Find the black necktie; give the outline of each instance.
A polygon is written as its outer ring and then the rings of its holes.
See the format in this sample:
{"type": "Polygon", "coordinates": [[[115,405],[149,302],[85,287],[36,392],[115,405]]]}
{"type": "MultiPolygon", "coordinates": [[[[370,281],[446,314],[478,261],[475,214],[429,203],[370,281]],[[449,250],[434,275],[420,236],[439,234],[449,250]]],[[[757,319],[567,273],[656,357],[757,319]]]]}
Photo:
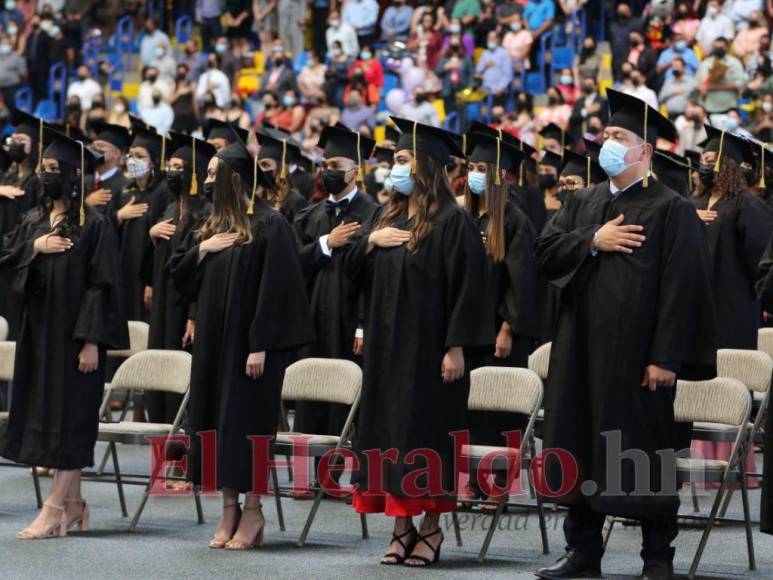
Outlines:
{"type": "Polygon", "coordinates": [[[344,212],[348,207],[350,203],[349,199],[344,199],[336,202],[327,198],[324,203],[324,207],[328,215],[335,216],[337,210],[344,212]]]}

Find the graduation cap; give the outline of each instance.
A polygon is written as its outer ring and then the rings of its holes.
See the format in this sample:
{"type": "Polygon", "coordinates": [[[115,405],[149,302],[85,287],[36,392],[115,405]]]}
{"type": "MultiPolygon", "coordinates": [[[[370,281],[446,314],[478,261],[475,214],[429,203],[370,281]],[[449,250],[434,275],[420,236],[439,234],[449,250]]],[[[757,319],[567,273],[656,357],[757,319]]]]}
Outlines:
{"type": "Polygon", "coordinates": [[[104,141],[112,145],[122,151],[126,150],[131,142],[131,135],[129,131],[126,127],[120,125],[112,124],[99,120],[91,121],[91,126],[94,131],[95,135],[94,141],[104,141]]]}
{"type": "Polygon", "coordinates": [[[50,128],[63,135],[77,141],[82,141],[88,145],[91,143],[91,139],[78,127],[72,127],[71,125],[62,123],[45,123],[45,127],[50,128]]]}
{"type": "Polygon", "coordinates": [[[353,160],[358,165],[359,169],[358,179],[362,179],[362,162],[370,157],[375,145],[375,141],[343,126],[329,126],[324,128],[319,138],[318,147],[323,149],[322,156],[327,159],[334,157],[343,157],[353,160]]]}
{"type": "Polygon", "coordinates": [[[85,192],[85,179],[87,171],[92,171],[95,165],[96,158],[83,141],[77,141],[70,138],[49,128],[45,128],[44,140],[46,147],[41,158],[55,159],[59,162],[80,169],[80,226],[85,225],[85,210],[84,206],[85,192]]]}
{"type": "Polygon", "coordinates": [[[287,173],[287,166],[291,164],[297,164],[301,157],[301,150],[297,143],[290,139],[288,134],[276,130],[266,129],[264,132],[258,131],[256,135],[260,148],[257,156],[258,160],[265,159],[272,159],[276,161],[280,168],[280,177],[286,177],[287,173]]]}
{"type": "Polygon", "coordinates": [[[306,172],[311,174],[314,170],[314,160],[302,154],[297,163],[299,167],[300,167],[306,172]]]}
{"type": "Polygon", "coordinates": [[[393,163],[394,153],[395,152],[393,149],[377,146],[376,146],[374,150],[374,156],[377,162],[381,163],[384,162],[391,164],[393,163]]]}
{"type": "Polygon", "coordinates": [[[585,155],[591,157],[594,161],[598,162],[602,144],[590,139],[583,138],[585,149],[585,155]]]}
{"type": "Polygon", "coordinates": [[[470,162],[484,162],[493,164],[495,167],[495,184],[500,185],[500,168],[513,174],[525,157],[525,153],[513,145],[504,141],[501,139],[480,133],[474,133],[470,136],[469,143],[469,147],[471,152],[468,157],[470,162]]]}
{"type": "Polygon", "coordinates": [[[543,152],[543,156],[537,164],[542,165],[553,167],[560,173],[562,168],[563,158],[562,156],[551,151],[547,150],[543,152]]]}
{"type": "Polygon", "coordinates": [[[710,125],[705,125],[705,129],[707,134],[707,139],[701,144],[704,151],[716,152],[717,156],[714,168],[714,172],[720,172],[720,167],[721,159],[723,155],[728,157],[740,165],[744,161],[751,161],[754,152],[752,144],[746,139],[723,130],[718,129],[710,125]]]}
{"type": "MultiPolygon", "coordinates": [[[[525,154],[526,160],[538,151],[535,148],[514,136],[510,133],[501,129],[497,129],[477,121],[472,121],[469,131],[473,133],[479,133],[499,138],[505,142],[516,147],[525,154]]],[[[519,170],[518,185],[523,186],[523,164],[520,165],[519,170]]]]}
{"type": "Polygon", "coordinates": [[[396,150],[408,149],[413,151],[414,159],[412,173],[416,172],[416,153],[421,152],[444,164],[448,162],[450,156],[465,158],[464,153],[458,145],[450,133],[442,129],[401,118],[391,117],[392,120],[402,132],[396,146],[396,150]]]}
{"type": "Polygon", "coordinates": [[[249,131],[237,127],[230,123],[214,119],[209,119],[205,129],[204,136],[206,140],[217,139],[225,139],[229,144],[239,140],[244,144],[248,141],[249,135],[249,131]]]}
{"type": "Polygon", "coordinates": [[[667,151],[657,150],[654,155],[652,161],[653,168],[658,180],[684,197],[689,197],[691,181],[692,167],[687,163],[687,159],[678,155],[667,151]]]}
{"type": "Polygon", "coordinates": [[[235,172],[239,175],[246,186],[250,189],[251,193],[247,214],[251,216],[254,212],[254,202],[258,186],[267,187],[271,186],[270,182],[262,171],[258,165],[258,160],[257,156],[253,157],[246,148],[244,144],[240,142],[236,142],[230,144],[215,154],[216,157],[224,162],[235,172]]]}
{"type": "Polygon", "coordinates": [[[132,131],[132,141],[130,147],[141,147],[147,150],[151,157],[156,161],[161,159],[160,168],[163,164],[165,155],[162,154],[162,147],[165,150],[166,140],[153,129],[138,128],[132,131]]]}
{"type": "Polygon", "coordinates": [[[44,121],[18,108],[14,108],[11,117],[11,123],[15,128],[13,133],[23,134],[29,136],[38,147],[38,155],[37,166],[35,171],[39,173],[41,166],[41,158],[43,149],[44,131],[44,121]]]}
{"type": "Polygon", "coordinates": [[[773,152],[767,148],[769,144],[758,140],[752,140],[755,150],[755,155],[758,169],[760,173],[760,178],[757,186],[761,188],[766,188],[765,171],[766,165],[771,165],[773,161],[773,152]]]}
{"type": "Polygon", "coordinates": [[[544,139],[552,139],[558,141],[561,146],[562,152],[574,142],[568,132],[564,130],[554,123],[551,122],[544,127],[539,131],[539,135],[544,139]]]}
{"type": "Polygon", "coordinates": [[[170,131],[170,136],[172,144],[171,149],[173,152],[170,158],[177,158],[182,160],[191,167],[191,178],[190,195],[198,195],[198,177],[197,172],[205,172],[210,159],[215,155],[216,151],[214,146],[207,142],[188,135],[176,132],[170,131]]]}
{"type": "Polygon", "coordinates": [[[392,124],[385,124],[385,134],[384,139],[395,143],[399,140],[401,132],[392,124]]]}
{"type": "Polygon", "coordinates": [[[590,155],[581,155],[569,150],[565,150],[563,158],[563,164],[560,173],[561,176],[581,176],[587,188],[592,184],[601,182],[605,180],[607,176],[597,161],[593,159],[590,155]]]}
{"type": "Polygon", "coordinates": [[[155,129],[145,122],[139,117],[133,114],[129,114],[130,125],[132,133],[138,130],[145,130],[152,131],[155,129]]]}

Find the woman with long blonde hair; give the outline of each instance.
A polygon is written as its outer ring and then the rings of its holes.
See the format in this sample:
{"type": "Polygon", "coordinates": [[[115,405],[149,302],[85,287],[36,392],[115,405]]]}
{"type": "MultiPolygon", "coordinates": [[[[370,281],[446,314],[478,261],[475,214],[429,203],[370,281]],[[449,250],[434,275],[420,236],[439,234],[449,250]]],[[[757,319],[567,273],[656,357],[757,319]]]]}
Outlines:
{"type": "Polygon", "coordinates": [[[285,219],[257,194],[258,186],[267,184],[256,162],[241,143],[232,143],[219,151],[209,163],[205,185],[213,184],[213,212],[200,229],[191,231],[171,259],[173,281],[187,303],[195,303],[196,336],[194,341],[188,425],[191,447],[188,476],[195,485],[202,485],[201,432],[214,432],[216,449],[216,487],[222,490],[223,510],[218,528],[208,546],[215,549],[242,550],[261,545],[265,523],[259,497],[267,491],[266,481],[253,481],[252,446],[248,436],[274,437],[279,415],[281,386],[285,368],[293,362],[297,348],[313,340],[313,328],[293,235],[285,219]],[[245,493],[244,508],[238,502],[240,493],[245,493]]]}
{"type": "Polygon", "coordinates": [[[393,540],[380,563],[390,565],[426,566],[437,562],[443,537],[439,524],[440,513],[456,510],[452,432],[466,429],[469,376],[464,349],[494,344],[494,335],[484,316],[486,259],[481,237],[474,222],[456,202],[445,174],[450,155],[464,158],[451,135],[442,130],[402,119],[393,119],[403,132],[397,145],[390,177],[394,189],[388,204],[377,211],[346,255],[346,266],[354,283],[372,288],[365,323],[364,379],[354,451],[377,449],[396,453],[393,461],[384,462],[380,477],[369,477],[369,469],[379,470],[362,456],[353,480],[357,485],[352,504],[359,513],[384,513],[395,518],[393,540]],[[412,517],[425,514],[419,531],[413,526],[412,517]],[[420,474],[430,472],[428,479],[420,474]]]}

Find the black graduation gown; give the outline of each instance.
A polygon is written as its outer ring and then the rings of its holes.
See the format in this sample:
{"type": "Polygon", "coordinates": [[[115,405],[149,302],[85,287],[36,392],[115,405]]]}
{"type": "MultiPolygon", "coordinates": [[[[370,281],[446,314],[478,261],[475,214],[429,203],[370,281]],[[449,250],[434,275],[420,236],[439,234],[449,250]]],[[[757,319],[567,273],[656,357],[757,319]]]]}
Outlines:
{"type": "MultiPolygon", "coordinates": [[[[540,325],[540,344],[548,343],[552,340],[557,317],[560,291],[557,287],[549,283],[547,279],[538,273],[538,306],[540,325]]],[[[546,225],[551,221],[559,210],[552,209],[546,211],[546,225]]]]}
{"type": "MultiPolygon", "coordinates": [[[[734,198],[722,198],[711,207],[719,214],[715,221],[705,225],[713,266],[713,278],[718,334],[718,348],[757,349],[758,330],[761,323],[761,309],[754,287],[758,265],[773,229],[773,216],[762,200],[748,192],[742,192],[734,198]]],[[[708,196],[693,200],[697,209],[708,209],[708,196]]]]}
{"type": "Polygon", "coordinates": [[[71,236],[76,245],[65,253],[33,255],[34,239],[51,232],[47,214],[42,218],[42,209],[31,210],[14,231],[7,235],[0,259],[0,267],[13,274],[13,290],[23,295],[21,332],[17,344],[9,420],[0,441],[0,454],[16,462],[60,469],[77,469],[93,465],[93,453],[98,427],[98,412],[104,389],[106,348],[128,348],[128,330],[123,307],[121,277],[115,233],[107,220],[89,207],[85,225],[79,236],[71,236]],[[79,373],[77,357],[85,341],[97,343],[99,348],[99,365],[97,371],[87,374],[79,373]]]}
{"type": "MultiPolygon", "coordinates": [[[[363,225],[372,215],[379,206],[359,192],[343,212],[337,216],[326,211],[324,202],[319,202],[302,210],[296,218],[293,228],[295,233],[301,265],[304,273],[317,340],[301,352],[301,356],[343,359],[348,359],[361,364],[361,357],[354,357],[353,346],[356,330],[362,319],[363,292],[350,288],[343,263],[343,258],[348,246],[334,249],[331,257],[326,256],[320,249],[319,238],[330,233],[333,228],[344,222],[357,222],[363,225]]],[[[297,402],[294,429],[300,432],[338,435],[342,430],[348,411],[345,405],[307,402],[297,402]]]]}
{"type": "MultiPolygon", "coordinates": [[[[622,494],[596,493],[589,497],[579,495],[580,484],[588,479],[599,493],[607,491],[606,444],[602,433],[611,431],[610,440],[620,435],[622,452],[633,448],[645,452],[650,462],[648,489],[661,493],[661,467],[656,450],[675,449],[682,434],[673,419],[674,389],[664,388],[652,392],[640,386],[646,365],[655,364],[674,370],[681,379],[696,379],[713,377],[716,353],[710,259],[702,225],[690,202],[654,180],[645,189],[639,181],[613,199],[608,182],[574,193],[545,229],[537,245],[537,262],[544,276],[562,290],[546,388],[543,448],[561,448],[575,456],[580,470],[577,484],[565,495],[552,500],[561,503],[584,501],[601,513],[633,517],[671,515],[678,509],[678,494],[664,493],[644,497],[629,495],[636,488],[633,462],[616,463],[622,494]],[[631,254],[601,252],[591,255],[591,240],[599,227],[623,212],[627,224],[644,225],[645,243],[631,254]]],[[[547,471],[549,489],[561,489],[560,471],[549,465],[547,471]]]]}
{"type": "Polygon", "coordinates": [[[540,188],[532,185],[525,185],[520,187],[510,182],[509,188],[509,192],[518,208],[522,210],[530,220],[537,234],[540,234],[547,220],[546,209],[544,203],[544,195],[540,188]]]}
{"type": "MultiPolygon", "coordinates": [[[[537,294],[537,273],[534,251],[536,237],[533,226],[526,215],[512,203],[508,203],[505,210],[505,235],[506,253],[503,262],[494,262],[489,256],[487,260],[487,315],[495,336],[505,320],[511,326],[512,348],[510,356],[506,358],[496,358],[491,347],[482,349],[479,357],[470,360],[470,370],[483,366],[528,367],[528,358],[540,333],[537,294]]],[[[469,418],[472,442],[476,444],[501,446],[506,442],[501,432],[525,428],[526,422],[524,416],[515,416],[511,413],[470,411],[469,418]]],[[[474,219],[482,233],[486,231],[490,218],[489,213],[474,219]]]]}
{"type": "Polygon", "coordinates": [[[293,224],[296,216],[300,211],[308,205],[309,201],[294,189],[290,189],[279,210],[279,211],[286,219],[289,224],[293,224]]]}
{"type": "Polygon", "coordinates": [[[190,232],[183,243],[176,249],[170,263],[174,284],[187,303],[196,302],[196,338],[193,349],[193,361],[187,430],[191,438],[188,476],[196,485],[201,483],[200,441],[196,433],[215,430],[217,437],[218,488],[233,488],[245,493],[253,488],[251,441],[246,438],[253,435],[275,435],[279,414],[282,383],[285,369],[295,359],[297,348],[314,340],[313,329],[301,271],[291,228],[280,214],[258,198],[252,221],[253,241],[246,245],[233,247],[207,256],[198,264],[199,245],[195,232],[190,232]],[[267,351],[264,375],[255,381],[246,376],[245,367],[249,353],[267,351]]]}
{"type": "MultiPolygon", "coordinates": [[[[174,286],[171,275],[169,261],[176,248],[182,243],[190,232],[198,228],[207,218],[211,210],[211,204],[202,196],[187,196],[190,214],[184,224],[180,225],[179,204],[175,201],[169,205],[159,221],[170,219],[177,228],[170,240],[158,239],[155,243],[150,245],[152,272],[152,277],[148,283],[153,289],[150,317],[149,348],[178,350],[182,349],[182,339],[190,312],[188,307],[183,303],[181,294],[174,286]]],[[[167,393],[147,392],[145,395],[150,421],[172,423],[181,400],[181,395],[167,393]]]]}
{"type": "Polygon", "coordinates": [[[131,180],[118,169],[112,176],[107,179],[101,181],[98,187],[95,184],[93,189],[108,189],[112,195],[111,201],[107,204],[103,206],[96,207],[97,211],[104,214],[109,214],[116,203],[120,202],[122,192],[131,185],[131,180]]]}
{"type": "MultiPolygon", "coordinates": [[[[9,185],[19,187],[25,191],[24,195],[14,199],[0,197],[0,250],[2,247],[2,239],[17,226],[22,216],[36,204],[40,190],[40,184],[36,173],[31,173],[19,180],[17,170],[13,169],[4,173],[0,180],[0,185],[9,185]]],[[[6,318],[9,327],[8,340],[14,340],[18,336],[20,320],[20,305],[17,297],[10,292],[11,279],[8,272],[0,272],[0,315],[6,318]]]]}
{"type": "Polygon", "coordinates": [[[299,169],[297,169],[288,176],[293,189],[297,190],[303,198],[309,201],[312,195],[314,187],[314,174],[299,169]]]}
{"type": "Polygon", "coordinates": [[[120,260],[126,289],[125,295],[127,316],[131,320],[146,320],[147,316],[144,301],[144,283],[142,275],[145,253],[150,242],[149,231],[151,225],[156,223],[165,210],[168,199],[168,191],[164,182],[149,185],[146,190],[142,191],[137,188],[135,183],[124,189],[114,209],[112,216],[117,228],[119,239],[120,260]],[[129,202],[134,197],[136,203],[147,203],[150,207],[145,214],[136,219],[128,220],[118,224],[116,215],[117,211],[129,202]]]}
{"type": "MultiPolygon", "coordinates": [[[[766,476],[762,482],[762,488],[760,524],[760,531],[769,534],[773,534],[773,479],[768,475],[773,473],[773,426],[773,405],[768,405],[766,421],[764,453],[763,472],[766,476]]],[[[762,308],[769,312],[773,311],[773,235],[770,240],[759,264],[756,289],[762,308]]]]}
{"type": "MultiPolygon", "coordinates": [[[[467,401],[469,393],[469,367],[461,379],[451,384],[443,383],[441,375],[442,360],[449,347],[477,348],[494,344],[493,329],[484,312],[486,269],[486,257],[479,230],[470,216],[452,201],[443,205],[432,219],[432,227],[415,252],[409,253],[406,246],[374,249],[366,255],[368,233],[373,226],[366,226],[345,256],[347,270],[357,283],[370,285],[372,289],[365,331],[363,388],[354,447],[356,451],[398,449],[397,463],[384,462],[383,488],[376,482],[368,482],[367,462],[362,454],[354,479],[361,489],[381,489],[396,496],[407,496],[402,486],[405,475],[426,469],[424,457],[418,456],[413,464],[406,462],[406,453],[422,448],[437,453],[442,464],[443,488],[448,495],[455,495],[453,440],[449,432],[464,430],[467,425],[467,401]]],[[[396,226],[408,230],[409,224],[406,216],[396,226]]],[[[383,208],[379,208],[370,224],[375,224],[383,208]]]]}

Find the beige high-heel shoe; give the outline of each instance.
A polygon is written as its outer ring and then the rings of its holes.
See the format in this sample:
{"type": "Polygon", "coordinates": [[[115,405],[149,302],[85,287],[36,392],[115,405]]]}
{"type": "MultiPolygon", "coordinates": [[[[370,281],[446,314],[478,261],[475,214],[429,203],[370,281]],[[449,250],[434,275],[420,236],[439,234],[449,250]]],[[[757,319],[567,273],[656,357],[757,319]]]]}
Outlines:
{"type": "Polygon", "coordinates": [[[229,508],[236,508],[239,512],[238,516],[235,521],[229,537],[224,539],[219,538],[215,536],[211,539],[208,546],[213,549],[223,549],[236,531],[238,527],[241,515],[240,504],[239,502],[235,502],[235,503],[223,506],[224,511],[229,508]]]}
{"type": "Polygon", "coordinates": [[[72,527],[77,525],[78,532],[83,532],[88,531],[89,525],[90,511],[86,501],[81,498],[65,498],[65,504],[70,503],[77,503],[81,505],[82,509],[80,515],[67,523],[66,528],[69,533],[72,527]]]}
{"type": "MultiPolygon", "coordinates": [[[[254,538],[248,545],[241,542],[237,542],[232,539],[225,544],[225,550],[240,551],[254,549],[263,545],[265,525],[265,518],[263,518],[263,522],[258,529],[254,538]]],[[[261,511],[262,505],[258,505],[257,507],[251,508],[247,508],[245,507],[243,511],[261,511]]]]}
{"type": "Polygon", "coordinates": [[[35,540],[46,539],[56,537],[65,537],[67,533],[67,524],[65,511],[63,505],[56,505],[46,502],[44,506],[59,512],[60,514],[58,523],[54,524],[49,528],[40,533],[34,533],[29,527],[17,533],[17,539],[24,540],[35,540]]]}

